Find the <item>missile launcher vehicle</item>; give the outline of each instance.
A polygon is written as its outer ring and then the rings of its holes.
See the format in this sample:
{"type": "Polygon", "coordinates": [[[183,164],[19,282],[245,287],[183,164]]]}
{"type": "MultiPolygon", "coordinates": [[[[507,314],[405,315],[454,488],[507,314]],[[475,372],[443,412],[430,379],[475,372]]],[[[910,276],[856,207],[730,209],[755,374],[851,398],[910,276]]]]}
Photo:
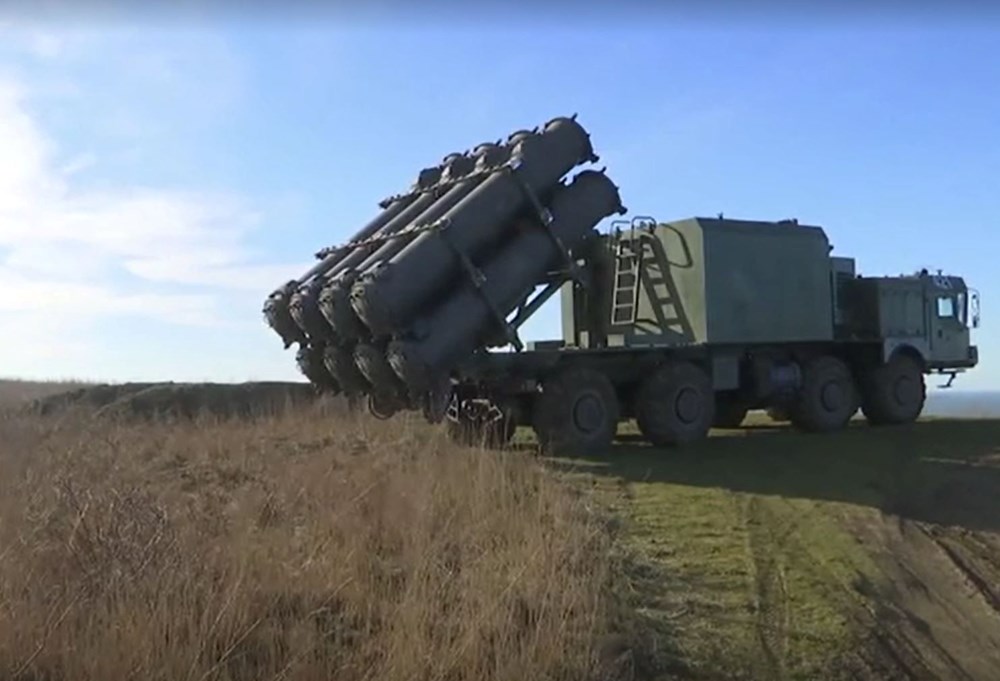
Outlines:
{"type": "Polygon", "coordinates": [[[979,363],[969,332],[979,324],[979,295],[960,277],[925,271],[893,277],[859,275],[853,258],[836,256],[823,228],[791,220],[767,221],[701,217],[662,223],[652,218],[613,219],[603,232],[600,223],[625,212],[618,189],[604,171],[586,168],[567,178],[581,164],[598,162],[589,137],[574,115],[445,157],[441,164],[421,171],[409,191],[380,202],[382,211],[343,245],[319,251],[315,267],[276,290],[265,302],[264,317],[288,348],[296,343],[299,369],[317,389],[355,399],[366,396],[370,412],[383,419],[402,411],[419,411],[429,422],[443,422],[460,442],[504,445],[518,425],[532,426],[543,449],[554,454],[583,454],[607,449],[622,421],[634,419],[644,437],[658,446],[678,446],[704,438],[712,427],[738,427],[750,409],[762,409],[806,432],[840,430],[860,410],[871,426],[913,422],[923,411],[927,375],[955,376],[979,363]],[[556,294],[562,305],[562,339],[523,344],[516,330],[556,294]]]}

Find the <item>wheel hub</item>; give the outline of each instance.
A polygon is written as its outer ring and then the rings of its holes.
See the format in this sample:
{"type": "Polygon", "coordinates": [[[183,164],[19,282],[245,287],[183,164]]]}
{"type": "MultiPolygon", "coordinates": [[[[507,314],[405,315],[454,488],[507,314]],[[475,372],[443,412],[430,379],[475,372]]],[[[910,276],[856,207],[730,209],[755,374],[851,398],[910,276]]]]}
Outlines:
{"type": "Polygon", "coordinates": [[[379,420],[387,420],[393,417],[400,409],[399,401],[390,396],[382,394],[370,394],[368,397],[368,408],[370,414],[379,420]]]}
{"type": "Polygon", "coordinates": [[[597,430],[600,428],[605,416],[605,412],[604,407],[601,401],[597,396],[588,394],[580,397],[575,403],[572,412],[574,426],[581,431],[589,433],[597,430]]]}
{"type": "Polygon", "coordinates": [[[701,414],[701,400],[698,391],[686,386],[679,393],[675,402],[675,413],[678,419],[687,424],[695,422],[701,414]]]}
{"type": "Polygon", "coordinates": [[[825,384],[821,391],[821,401],[824,408],[828,411],[838,411],[843,405],[845,400],[844,389],[838,382],[832,381],[825,384]]]}
{"type": "Polygon", "coordinates": [[[917,400],[917,386],[909,377],[903,376],[896,381],[893,387],[893,397],[897,404],[904,405],[909,405],[917,400]]]}

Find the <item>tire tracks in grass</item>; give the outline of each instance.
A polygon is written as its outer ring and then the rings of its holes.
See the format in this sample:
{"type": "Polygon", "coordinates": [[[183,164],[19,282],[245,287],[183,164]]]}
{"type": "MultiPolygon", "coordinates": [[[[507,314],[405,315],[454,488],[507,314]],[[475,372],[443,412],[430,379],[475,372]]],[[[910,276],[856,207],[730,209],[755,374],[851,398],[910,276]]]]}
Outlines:
{"type": "MultiPolygon", "coordinates": [[[[645,547],[644,553],[663,577],[659,593],[648,601],[654,610],[672,613],[670,628],[678,638],[671,644],[690,674],[677,678],[746,679],[777,681],[808,679],[871,679],[884,677],[850,671],[844,662],[855,642],[847,626],[861,598],[850,586],[854,571],[842,564],[831,566],[845,551],[839,546],[821,546],[817,557],[815,542],[846,541],[829,520],[826,510],[808,502],[794,504],[782,499],[717,489],[696,491],[671,487],[668,496],[660,486],[642,482],[633,489],[632,537],[645,547]],[[660,502],[676,495],[676,505],[660,502]],[[826,673],[832,665],[839,670],[834,676],[826,673]]],[[[856,663],[851,670],[867,669],[856,663]]]]}
{"type": "Polygon", "coordinates": [[[991,610],[1000,625],[1000,559],[996,556],[982,551],[982,543],[975,536],[965,537],[935,526],[918,525],[919,529],[932,540],[958,571],[981,603],[991,610]],[[983,572],[991,572],[993,575],[984,575],[983,572]]]}
{"type": "Polygon", "coordinates": [[[848,442],[767,439],[778,451],[756,449],[752,439],[738,453],[723,437],[711,453],[659,461],[646,451],[622,447],[606,472],[627,491],[628,543],[649,568],[636,594],[642,612],[659,629],[652,635],[671,663],[670,678],[686,679],[792,681],[915,681],[934,680],[995,681],[1000,662],[1000,519],[996,491],[1000,477],[953,462],[996,446],[995,425],[927,425],[928,442],[908,442],[903,435],[873,431],[862,444],[848,442]]]}
{"type": "Polygon", "coordinates": [[[789,648],[790,611],[784,554],[785,545],[795,529],[794,523],[782,528],[777,526],[776,519],[759,497],[752,497],[744,503],[743,520],[746,529],[747,549],[752,578],[751,600],[755,608],[756,639],[760,648],[760,655],[757,666],[757,677],[783,681],[787,678],[787,659],[789,648]]]}

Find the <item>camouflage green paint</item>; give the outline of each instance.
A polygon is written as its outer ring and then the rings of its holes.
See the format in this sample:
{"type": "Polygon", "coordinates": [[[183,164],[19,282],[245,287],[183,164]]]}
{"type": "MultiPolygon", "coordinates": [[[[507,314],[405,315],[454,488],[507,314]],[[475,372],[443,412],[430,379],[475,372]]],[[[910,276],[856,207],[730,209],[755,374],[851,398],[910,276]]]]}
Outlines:
{"type": "Polygon", "coordinates": [[[930,343],[930,364],[952,365],[959,362],[967,362],[971,360],[968,308],[969,293],[964,281],[959,277],[932,275],[922,275],[926,293],[926,311],[928,319],[928,336],[930,343]]]}
{"type": "Polygon", "coordinates": [[[883,358],[887,359],[902,347],[908,346],[917,352],[931,368],[961,367],[974,364],[970,341],[968,310],[968,290],[962,278],[923,273],[910,276],[892,277],[866,277],[856,278],[844,284],[841,299],[843,324],[839,333],[844,339],[883,341],[883,358]]]}
{"type": "Polygon", "coordinates": [[[841,334],[845,339],[872,340],[889,337],[921,339],[926,337],[924,288],[919,280],[906,278],[864,277],[845,282],[840,300],[843,323],[841,334]]]}
{"type": "MultiPolygon", "coordinates": [[[[830,255],[832,249],[823,228],[795,223],[693,218],[610,233],[597,240],[587,258],[594,284],[588,292],[569,282],[563,290],[563,339],[567,346],[625,348],[834,342],[881,343],[883,360],[905,347],[920,354],[930,369],[973,367],[977,362],[976,350],[969,343],[969,293],[962,278],[924,273],[897,277],[858,277],[853,258],[830,255]],[[622,245],[640,255],[638,271],[626,266],[616,273],[615,263],[622,245]],[[627,304],[631,292],[615,285],[616,281],[637,281],[638,291],[634,312],[627,304]],[[617,295],[620,306],[612,305],[617,295]]],[[[732,382],[725,367],[715,367],[717,390],[732,382]]]]}
{"type": "MultiPolygon", "coordinates": [[[[828,240],[821,228],[786,223],[696,218],[661,224],[652,229],[627,230],[618,237],[606,236],[604,249],[613,255],[622,240],[640,254],[638,303],[634,321],[611,323],[609,345],[642,346],[671,346],[695,344],[766,343],[833,340],[833,300],[828,240]]],[[[600,279],[599,288],[614,290],[614,267],[600,279]]],[[[571,333],[588,324],[564,319],[564,329],[571,333]]],[[[601,315],[612,321],[612,307],[610,299],[604,303],[601,315]]]]}
{"type": "Polygon", "coordinates": [[[577,322],[578,317],[582,318],[582,313],[579,308],[579,296],[574,292],[575,282],[569,280],[561,287],[559,295],[560,299],[561,317],[562,339],[569,346],[580,346],[580,329],[577,322]]]}
{"type": "Polygon", "coordinates": [[[706,341],[712,343],[774,343],[833,340],[833,302],[829,260],[830,246],[824,231],[818,227],[784,223],[699,219],[705,242],[705,301],[708,324],[706,341]]]}

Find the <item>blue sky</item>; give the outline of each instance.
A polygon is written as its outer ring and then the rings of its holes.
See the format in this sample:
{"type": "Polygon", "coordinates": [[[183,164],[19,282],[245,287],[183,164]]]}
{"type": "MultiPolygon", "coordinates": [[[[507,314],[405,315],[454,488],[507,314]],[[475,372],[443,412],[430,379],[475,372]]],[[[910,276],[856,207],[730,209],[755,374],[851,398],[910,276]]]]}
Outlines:
{"type": "MultiPolygon", "coordinates": [[[[1000,25],[973,27],[834,23],[823,29],[791,23],[727,25],[668,23],[662,17],[605,26],[593,21],[567,29],[544,23],[520,29],[457,25],[340,26],[329,16],[311,26],[229,22],[119,25],[0,24],[0,329],[0,375],[48,378],[218,380],[298,378],[292,357],[260,319],[261,300],[273,287],[307,268],[316,249],[345,239],[375,213],[377,201],[408,186],[417,170],[455,152],[563,114],[578,113],[631,212],[669,219],[717,213],[759,219],[793,218],[825,226],[838,254],[854,256],[865,274],[896,274],[927,266],[966,276],[983,294],[983,328],[974,334],[984,362],[955,387],[1000,388],[999,338],[992,301],[1000,292],[1000,129],[1000,25]]],[[[550,304],[523,332],[528,339],[558,336],[558,311],[550,304]]]]}

